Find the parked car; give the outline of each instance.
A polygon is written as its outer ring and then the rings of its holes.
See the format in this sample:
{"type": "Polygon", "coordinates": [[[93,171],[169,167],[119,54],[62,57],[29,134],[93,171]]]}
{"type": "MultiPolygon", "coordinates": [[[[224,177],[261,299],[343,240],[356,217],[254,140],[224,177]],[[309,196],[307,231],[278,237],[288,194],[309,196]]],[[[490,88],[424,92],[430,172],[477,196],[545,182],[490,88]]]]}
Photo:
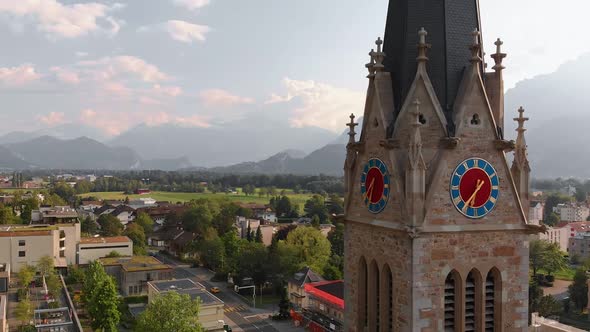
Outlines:
{"type": "Polygon", "coordinates": [[[212,287],[210,290],[211,293],[215,294],[220,292],[220,289],[217,287],[212,287]]]}

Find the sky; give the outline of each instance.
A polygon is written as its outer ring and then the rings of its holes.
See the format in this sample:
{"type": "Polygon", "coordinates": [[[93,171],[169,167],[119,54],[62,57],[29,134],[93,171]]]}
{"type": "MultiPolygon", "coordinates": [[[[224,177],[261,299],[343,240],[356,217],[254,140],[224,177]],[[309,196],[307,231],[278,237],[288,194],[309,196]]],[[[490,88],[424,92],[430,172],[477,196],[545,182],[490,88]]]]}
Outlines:
{"type": "MultiPolygon", "coordinates": [[[[65,124],[85,126],[99,131],[106,136],[115,136],[139,124],[155,125],[170,124],[200,128],[220,126],[229,121],[244,120],[256,113],[272,112],[273,116],[287,119],[293,127],[317,126],[338,133],[343,132],[348,113],[362,114],[367,82],[365,64],[375,39],[383,34],[387,9],[387,0],[181,0],[84,1],[80,0],[0,0],[0,38],[3,46],[0,55],[0,134],[17,130],[32,131],[65,124]]],[[[504,61],[506,88],[511,88],[519,81],[555,71],[563,63],[590,51],[589,39],[585,32],[590,3],[586,0],[566,0],[558,3],[547,0],[481,0],[484,48],[490,54],[494,49],[493,42],[500,36],[504,42],[503,50],[509,57],[504,61]]]]}

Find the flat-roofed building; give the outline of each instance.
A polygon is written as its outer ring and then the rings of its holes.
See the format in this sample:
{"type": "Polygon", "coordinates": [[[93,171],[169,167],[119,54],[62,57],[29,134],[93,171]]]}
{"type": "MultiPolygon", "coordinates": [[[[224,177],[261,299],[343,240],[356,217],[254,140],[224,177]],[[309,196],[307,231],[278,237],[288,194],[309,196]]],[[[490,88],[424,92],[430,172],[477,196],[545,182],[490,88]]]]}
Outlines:
{"type": "Polygon", "coordinates": [[[38,210],[33,210],[31,214],[31,219],[33,223],[39,223],[53,225],[57,224],[61,224],[78,223],[78,212],[74,209],[68,206],[56,206],[54,207],[42,207],[38,210]]]}
{"type": "Polygon", "coordinates": [[[10,270],[10,264],[6,263],[0,263],[0,294],[9,292],[8,291],[10,282],[10,275],[11,271],[10,270]]]}
{"type": "Polygon", "coordinates": [[[80,239],[80,223],[72,224],[44,225],[8,225],[0,227],[0,262],[6,263],[10,265],[12,272],[18,273],[24,264],[35,265],[41,257],[46,256],[54,257],[55,267],[64,268],[71,264],[76,264],[76,249],[80,239]]]}
{"type": "Polygon", "coordinates": [[[126,236],[117,236],[115,237],[104,237],[82,238],[78,246],[78,263],[83,265],[88,264],[93,261],[107,256],[112,252],[116,252],[121,256],[133,256],[133,242],[126,236]]]}
{"type": "Polygon", "coordinates": [[[343,280],[338,280],[334,281],[327,281],[305,284],[305,290],[309,297],[309,305],[304,312],[304,316],[311,320],[309,327],[311,331],[344,331],[343,327],[344,317],[344,284],[343,280]]]}
{"type": "Polygon", "coordinates": [[[152,302],[154,298],[161,294],[172,291],[178,292],[180,294],[187,294],[193,299],[200,299],[200,309],[198,319],[203,328],[208,331],[219,331],[223,330],[224,307],[224,302],[206,290],[203,285],[188,279],[180,279],[168,281],[158,281],[148,282],[148,303],[152,302]]]}
{"type": "Polygon", "coordinates": [[[114,277],[118,284],[122,294],[125,296],[146,295],[148,291],[147,283],[150,281],[169,280],[173,278],[173,270],[171,266],[164,264],[152,256],[130,256],[126,257],[109,257],[99,259],[108,274],[114,277]]]}

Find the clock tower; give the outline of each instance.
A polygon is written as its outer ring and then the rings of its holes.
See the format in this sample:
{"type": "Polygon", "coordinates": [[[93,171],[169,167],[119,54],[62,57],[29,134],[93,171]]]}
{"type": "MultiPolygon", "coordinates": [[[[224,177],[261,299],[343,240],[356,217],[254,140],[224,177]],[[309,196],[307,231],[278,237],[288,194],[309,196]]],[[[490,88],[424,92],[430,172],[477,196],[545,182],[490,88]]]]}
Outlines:
{"type": "Polygon", "coordinates": [[[528,331],[529,234],[540,231],[537,226],[527,224],[529,167],[526,150],[523,109],[515,120],[519,122],[517,142],[504,140],[504,102],[502,41],[495,41],[494,65],[488,73],[485,65],[478,0],[390,0],[384,41],[378,38],[367,65],[369,81],[360,137],[355,131],[355,116],[351,115],[345,170],[345,274],[346,332],[428,331],[528,331]],[[507,152],[516,154],[512,168],[507,163],[507,152]]]}

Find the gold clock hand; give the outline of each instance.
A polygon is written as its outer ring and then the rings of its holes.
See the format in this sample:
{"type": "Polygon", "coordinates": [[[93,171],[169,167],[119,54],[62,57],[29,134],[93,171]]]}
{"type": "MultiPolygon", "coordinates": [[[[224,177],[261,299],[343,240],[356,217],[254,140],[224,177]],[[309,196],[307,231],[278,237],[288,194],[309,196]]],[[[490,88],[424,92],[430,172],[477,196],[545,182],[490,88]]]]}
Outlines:
{"type": "Polygon", "coordinates": [[[365,198],[369,200],[370,201],[371,199],[374,186],[375,178],[373,178],[369,186],[365,195],[365,198]]]}
{"type": "Polygon", "coordinates": [[[477,194],[481,189],[484,183],[484,181],[479,179],[477,181],[477,186],[475,190],[468,200],[465,202],[465,206],[463,207],[463,211],[466,211],[467,207],[472,206],[474,205],[472,205],[475,200],[477,194]]]}

